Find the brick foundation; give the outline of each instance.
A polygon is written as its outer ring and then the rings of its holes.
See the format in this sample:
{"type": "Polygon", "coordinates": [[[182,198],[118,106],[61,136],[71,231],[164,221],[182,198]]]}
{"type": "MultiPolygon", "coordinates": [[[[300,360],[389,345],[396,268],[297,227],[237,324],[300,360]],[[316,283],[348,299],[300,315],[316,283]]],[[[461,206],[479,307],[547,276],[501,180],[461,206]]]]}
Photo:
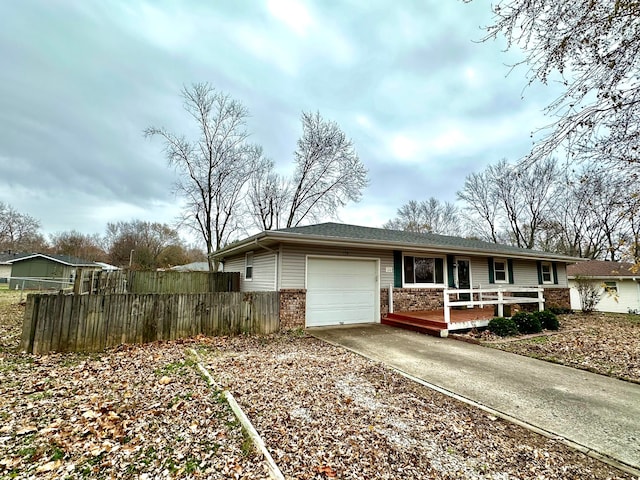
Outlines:
{"type": "Polygon", "coordinates": [[[280,306],[279,310],[280,316],[280,330],[288,330],[296,328],[305,328],[306,297],[306,289],[286,289],[284,290],[280,290],[280,306]]]}
{"type": "MultiPolygon", "coordinates": [[[[394,311],[416,311],[435,310],[443,307],[444,302],[443,289],[407,288],[393,288],[393,299],[394,311]]],[[[381,316],[387,315],[389,310],[388,293],[388,289],[381,289],[380,294],[380,310],[381,316]]]]}
{"type": "Polygon", "coordinates": [[[545,308],[553,308],[551,307],[569,309],[571,308],[570,293],[570,288],[544,288],[545,308]]]}

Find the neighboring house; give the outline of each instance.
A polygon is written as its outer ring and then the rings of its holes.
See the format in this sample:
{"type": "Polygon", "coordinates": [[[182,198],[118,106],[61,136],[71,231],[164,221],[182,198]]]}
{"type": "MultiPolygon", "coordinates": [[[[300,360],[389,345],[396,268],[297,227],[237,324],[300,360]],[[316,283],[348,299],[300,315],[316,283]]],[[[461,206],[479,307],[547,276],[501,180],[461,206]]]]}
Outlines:
{"type": "Polygon", "coordinates": [[[101,267],[101,270],[104,271],[108,272],[121,270],[121,268],[107,263],[103,262],[96,261],[95,264],[101,267]]]}
{"type": "Polygon", "coordinates": [[[0,284],[4,284],[8,283],[10,278],[12,274],[12,265],[11,260],[13,260],[24,257],[31,254],[18,253],[10,252],[2,252],[0,255],[0,284]]]}
{"type": "Polygon", "coordinates": [[[601,290],[602,296],[595,309],[599,311],[624,313],[633,312],[640,312],[640,273],[633,268],[635,264],[629,263],[593,260],[567,266],[567,270],[569,282],[571,299],[571,308],[577,310],[582,308],[580,297],[577,291],[575,277],[580,276],[589,279],[595,287],[601,290]]]}
{"type": "MultiPolygon", "coordinates": [[[[565,266],[578,260],[573,257],[529,250],[470,239],[432,234],[422,234],[333,223],[315,225],[263,232],[235,243],[214,253],[213,257],[224,263],[224,272],[241,272],[241,291],[280,291],[280,320],[283,328],[378,322],[389,313],[389,291],[395,312],[443,309],[444,291],[451,288],[476,289],[487,287],[507,291],[516,287],[533,287],[535,296],[543,293],[547,306],[570,307],[570,300],[565,266]]],[[[473,296],[472,301],[477,301],[481,292],[472,291],[473,296]]]]}
{"type": "Polygon", "coordinates": [[[208,262],[193,262],[188,264],[175,266],[169,269],[173,271],[188,272],[209,271],[209,267],[208,262]]]}
{"type": "Polygon", "coordinates": [[[35,253],[18,256],[5,262],[11,265],[11,276],[9,288],[14,289],[18,288],[31,289],[59,289],[71,286],[75,278],[77,268],[101,270],[101,266],[96,263],[65,255],[58,255],[35,253]]]}

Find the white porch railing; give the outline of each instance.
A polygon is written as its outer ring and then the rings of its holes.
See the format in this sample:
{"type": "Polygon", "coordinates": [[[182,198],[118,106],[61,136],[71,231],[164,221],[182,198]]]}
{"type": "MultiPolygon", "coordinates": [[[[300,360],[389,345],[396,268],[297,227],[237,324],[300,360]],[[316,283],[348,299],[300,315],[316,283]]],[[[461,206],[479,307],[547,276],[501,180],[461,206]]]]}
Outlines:
{"type": "Polygon", "coordinates": [[[499,287],[484,288],[456,289],[444,288],[444,315],[446,323],[450,323],[450,308],[458,306],[476,307],[477,306],[481,307],[492,305],[498,305],[498,316],[504,316],[504,305],[512,304],[537,303],[540,311],[544,310],[544,289],[540,287],[499,286],[499,287]],[[459,294],[469,294],[469,300],[451,300],[451,295],[457,295],[459,299],[459,294]],[[509,296],[513,293],[524,293],[537,294],[535,297],[509,296]],[[477,295],[477,300],[473,298],[477,295]]]}

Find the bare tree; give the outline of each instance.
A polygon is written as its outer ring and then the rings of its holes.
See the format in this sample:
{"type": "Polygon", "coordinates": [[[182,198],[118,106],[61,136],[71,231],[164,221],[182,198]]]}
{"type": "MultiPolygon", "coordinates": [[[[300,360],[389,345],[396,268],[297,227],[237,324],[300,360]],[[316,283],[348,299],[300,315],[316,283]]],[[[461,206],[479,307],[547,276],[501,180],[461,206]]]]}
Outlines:
{"type": "Polygon", "coordinates": [[[74,230],[55,233],[50,236],[51,249],[52,253],[68,255],[91,261],[107,261],[108,255],[104,248],[104,240],[97,234],[84,234],[74,230]]]}
{"type": "Polygon", "coordinates": [[[250,207],[256,226],[264,230],[278,229],[286,211],[289,195],[289,185],[286,179],[279,175],[274,170],[274,165],[272,160],[264,160],[259,166],[256,172],[250,179],[249,184],[248,198],[250,203],[250,207]]]}
{"type": "Polygon", "coordinates": [[[448,235],[458,235],[460,232],[460,225],[458,211],[457,207],[448,201],[442,202],[432,197],[427,200],[419,202],[412,200],[400,207],[397,212],[397,217],[388,221],[383,227],[389,229],[401,230],[419,233],[432,233],[448,235]]]}
{"type": "MultiPolygon", "coordinates": [[[[161,255],[168,247],[175,246],[183,248],[182,242],[176,230],[165,224],[136,220],[128,221],[112,222],[107,224],[105,239],[108,249],[110,263],[120,266],[131,266],[138,269],[153,269],[165,266],[161,255]]],[[[171,255],[165,255],[165,259],[171,255]]],[[[171,258],[175,258],[174,254],[171,258]]]]}
{"type": "Polygon", "coordinates": [[[596,205],[602,203],[596,198],[603,193],[599,187],[600,169],[587,168],[577,172],[567,170],[559,179],[559,184],[556,190],[556,203],[542,227],[542,234],[545,238],[541,241],[544,250],[553,251],[567,255],[593,259],[601,257],[605,251],[600,209],[596,205]]]}
{"type": "MultiPolygon", "coordinates": [[[[209,83],[200,83],[182,89],[185,110],[196,122],[199,132],[198,139],[191,141],[161,128],[150,127],[144,132],[147,137],[158,135],[164,139],[164,150],[170,165],[176,168],[179,174],[176,189],[186,203],[183,222],[202,235],[208,254],[223,247],[243,226],[243,216],[241,212],[244,204],[241,200],[245,191],[245,186],[259,164],[262,154],[261,148],[248,142],[249,134],[245,128],[248,112],[243,105],[226,94],[216,91],[209,83]]],[[[215,271],[219,266],[208,255],[210,271],[215,271]]]]}
{"type": "Polygon", "coordinates": [[[464,201],[467,208],[462,208],[463,215],[468,224],[467,229],[467,233],[477,237],[497,243],[499,234],[498,231],[499,211],[500,205],[495,187],[497,172],[493,166],[489,166],[487,169],[478,173],[471,173],[466,177],[463,189],[457,192],[458,199],[464,201]]]}
{"type": "Polygon", "coordinates": [[[488,28],[487,39],[505,35],[509,47],[521,48],[525,55],[523,62],[528,65],[529,83],[539,81],[546,83],[558,78],[565,89],[561,96],[547,107],[547,113],[554,117],[554,122],[545,129],[546,133],[535,145],[528,158],[535,160],[544,159],[561,148],[566,148],[573,160],[596,161],[630,171],[636,176],[640,168],[640,57],[637,53],[640,49],[640,3],[632,0],[581,0],[569,2],[553,0],[507,0],[498,2],[493,6],[496,22],[488,28]]]}
{"type": "Polygon", "coordinates": [[[553,208],[555,197],[555,183],[558,173],[555,161],[550,159],[537,163],[529,168],[511,166],[504,160],[498,163],[494,169],[500,173],[495,175],[496,196],[500,200],[513,243],[519,247],[530,249],[534,248],[538,234],[544,222],[553,208]]]}
{"type": "Polygon", "coordinates": [[[42,250],[46,248],[46,241],[39,231],[40,227],[40,222],[30,215],[19,212],[9,204],[0,201],[0,251],[8,250],[25,252],[42,250]]]}
{"type": "Polygon", "coordinates": [[[335,216],[338,209],[351,201],[359,201],[363,190],[368,184],[367,171],[358,156],[351,141],[335,122],[324,120],[318,112],[314,113],[302,112],[302,132],[295,154],[295,171],[290,184],[287,218],[285,224],[287,228],[296,226],[309,219],[314,220],[335,216]]]}
{"type": "Polygon", "coordinates": [[[467,176],[463,189],[458,192],[458,198],[464,201],[466,206],[463,210],[470,224],[467,233],[472,236],[478,236],[494,242],[506,241],[522,248],[533,249],[554,206],[558,172],[555,161],[551,160],[540,162],[530,167],[512,165],[504,159],[493,165],[489,165],[484,171],[467,176]],[[478,230],[472,231],[475,226],[478,230]]]}

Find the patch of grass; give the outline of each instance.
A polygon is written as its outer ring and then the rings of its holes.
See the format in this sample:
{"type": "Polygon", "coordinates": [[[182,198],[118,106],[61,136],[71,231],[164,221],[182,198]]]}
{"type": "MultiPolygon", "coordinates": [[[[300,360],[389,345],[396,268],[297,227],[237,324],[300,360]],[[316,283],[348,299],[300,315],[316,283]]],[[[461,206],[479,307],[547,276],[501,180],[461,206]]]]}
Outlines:
{"type": "Polygon", "coordinates": [[[243,426],[242,431],[242,435],[243,439],[241,447],[242,452],[244,457],[248,457],[252,455],[255,451],[255,447],[251,438],[249,434],[243,426]]]}
{"type": "Polygon", "coordinates": [[[187,371],[184,369],[193,367],[197,363],[191,359],[186,359],[183,361],[178,361],[172,362],[162,367],[155,370],[154,373],[158,376],[182,375],[186,375],[187,371]]]}
{"type": "Polygon", "coordinates": [[[199,467],[199,463],[197,459],[193,457],[187,457],[184,469],[186,474],[193,474],[198,471],[199,467]]]}
{"type": "Polygon", "coordinates": [[[549,342],[550,338],[546,336],[538,336],[540,337],[536,337],[523,341],[532,344],[544,344],[549,342]]]}

